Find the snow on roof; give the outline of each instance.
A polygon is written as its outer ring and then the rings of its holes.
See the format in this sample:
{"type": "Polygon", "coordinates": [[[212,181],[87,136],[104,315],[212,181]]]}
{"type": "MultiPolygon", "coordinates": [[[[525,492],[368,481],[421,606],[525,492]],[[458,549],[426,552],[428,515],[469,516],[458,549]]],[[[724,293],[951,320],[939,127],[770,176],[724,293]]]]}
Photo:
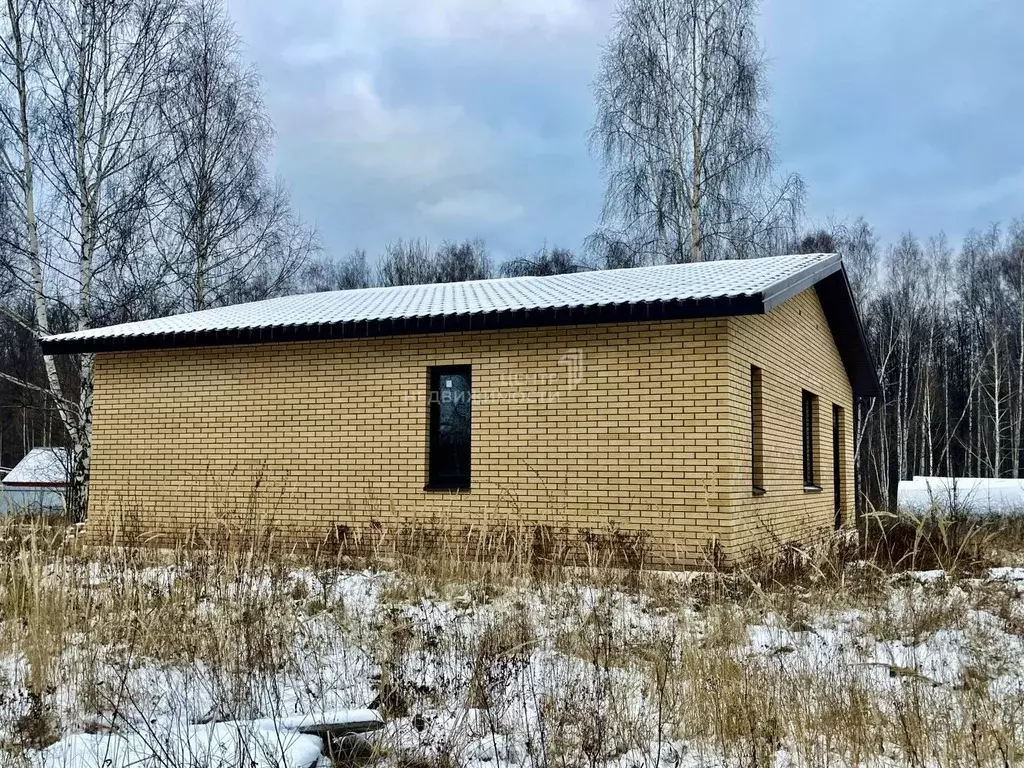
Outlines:
{"type": "Polygon", "coordinates": [[[154,319],[44,337],[43,348],[107,339],[118,339],[348,323],[359,323],[544,310],[642,304],[652,302],[722,300],[746,297],[766,297],[808,277],[822,278],[841,269],[841,258],[835,254],[804,254],[745,260],[732,260],[574,273],[554,276],[506,278],[450,283],[372,288],[289,296],[154,319]]]}
{"type": "Polygon", "coordinates": [[[32,449],[1,481],[6,485],[41,485],[66,484],[68,480],[69,455],[65,448],[44,447],[32,449]]]}
{"type": "Polygon", "coordinates": [[[368,337],[397,335],[762,314],[808,288],[815,288],[856,396],[877,396],[881,388],[840,256],[821,253],[587,272],[543,277],[506,278],[441,284],[373,288],[291,296],[136,322],[44,337],[39,340],[45,354],[71,354],[368,337]]]}

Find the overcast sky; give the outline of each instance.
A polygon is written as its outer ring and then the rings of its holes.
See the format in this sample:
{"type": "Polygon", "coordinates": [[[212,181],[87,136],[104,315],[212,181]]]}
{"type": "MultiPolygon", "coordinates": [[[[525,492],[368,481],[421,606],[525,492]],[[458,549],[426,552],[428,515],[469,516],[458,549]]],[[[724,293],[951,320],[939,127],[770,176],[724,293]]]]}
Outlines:
{"type": "MultiPolygon", "coordinates": [[[[360,246],[375,255],[388,240],[421,236],[433,242],[483,236],[499,261],[546,244],[578,248],[597,223],[603,191],[599,165],[588,151],[586,138],[593,116],[591,84],[613,18],[609,0],[233,0],[229,7],[263,77],[268,105],[277,130],[276,168],[291,189],[296,210],[316,226],[328,251],[338,256],[360,246]]],[[[1019,0],[764,0],[759,25],[770,61],[770,112],[775,124],[779,170],[800,172],[807,184],[809,220],[866,218],[886,241],[909,229],[924,236],[944,229],[956,243],[969,228],[1024,215],[1024,3],[1019,0]]]]}

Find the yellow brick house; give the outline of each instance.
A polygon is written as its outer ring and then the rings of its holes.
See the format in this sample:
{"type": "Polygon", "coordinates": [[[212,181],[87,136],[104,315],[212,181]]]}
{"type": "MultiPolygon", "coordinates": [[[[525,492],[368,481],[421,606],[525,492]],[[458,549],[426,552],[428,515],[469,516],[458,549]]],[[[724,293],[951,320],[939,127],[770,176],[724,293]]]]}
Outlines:
{"type": "Polygon", "coordinates": [[[720,554],[732,559],[785,542],[810,539],[850,520],[853,506],[852,425],[854,399],[878,394],[878,381],[839,255],[815,254],[432,285],[365,289],[288,297],[42,338],[48,354],[95,353],[89,531],[111,536],[130,525],[155,540],[219,536],[259,520],[284,541],[315,543],[363,532],[434,526],[451,531],[541,530],[584,543],[612,535],[640,543],[651,566],[686,567],[720,554]]]}

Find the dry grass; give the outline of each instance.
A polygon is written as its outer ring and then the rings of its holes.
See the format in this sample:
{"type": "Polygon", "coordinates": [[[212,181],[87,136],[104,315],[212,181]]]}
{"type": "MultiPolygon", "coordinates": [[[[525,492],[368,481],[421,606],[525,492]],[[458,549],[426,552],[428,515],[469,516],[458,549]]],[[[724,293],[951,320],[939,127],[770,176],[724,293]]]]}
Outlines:
{"type": "Polygon", "coordinates": [[[858,545],[843,537],[811,548],[791,547],[747,569],[690,574],[654,573],[595,551],[588,566],[568,565],[554,541],[504,534],[498,541],[383,534],[357,558],[335,547],[297,557],[255,537],[244,547],[197,549],[90,548],[58,528],[10,528],[0,536],[0,762],[21,766],[65,731],[110,728],[152,735],[201,719],[283,715],[326,708],[375,706],[390,722],[376,738],[377,761],[388,766],[451,766],[486,763],[531,766],[679,765],[1012,765],[1024,761],[1024,581],[990,579],[986,568],[1014,563],[1024,550],[1016,522],[990,523],[878,520],[858,545]],[[948,576],[927,582],[902,570],[941,567],[948,576]]]}

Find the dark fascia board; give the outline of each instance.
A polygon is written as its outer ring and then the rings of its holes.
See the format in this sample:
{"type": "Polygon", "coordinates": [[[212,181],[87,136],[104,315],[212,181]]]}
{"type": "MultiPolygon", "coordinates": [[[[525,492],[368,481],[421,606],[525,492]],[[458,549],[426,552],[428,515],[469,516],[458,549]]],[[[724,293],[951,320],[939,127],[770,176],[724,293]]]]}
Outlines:
{"type": "Polygon", "coordinates": [[[806,270],[771,286],[764,291],[764,311],[768,312],[803,291],[814,286],[827,277],[843,269],[841,256],[833,253],[829,259],[821,262],[812,269],[806,270]]]}
{"type": "Polygon", "coordinates": [[[803,291],[814,286],[838,350],[842,359],[855,396],[868,398],[879,396],[881,388],[877,373],[840,255],[835,253],[830,258],[819,263],[816,267],[782,281],[768,288],[763,295],[764,311],[768,312],[803,291]]]}
{"type": "Polygon", "coordinates": [[[471,314],[398,318],[368,321],[244,328],[182,333],[104,337],[64,340],[43,338],[39,341],[45,354],[52,355],[222,346],[297,341],[306,341],[541,327],[722,317],[739,315],[762,314],[765,310],[763,295],[758,294],[691,300],[680,300],[534,309],[471,314]]]}
{"type": "Polygon", "coordinates": [[[881,385],[847,276],[844,267],[820,280],[814,286],[834,340],[848,374],[855,397],[872,398],[881,395],[881,385]]]}

